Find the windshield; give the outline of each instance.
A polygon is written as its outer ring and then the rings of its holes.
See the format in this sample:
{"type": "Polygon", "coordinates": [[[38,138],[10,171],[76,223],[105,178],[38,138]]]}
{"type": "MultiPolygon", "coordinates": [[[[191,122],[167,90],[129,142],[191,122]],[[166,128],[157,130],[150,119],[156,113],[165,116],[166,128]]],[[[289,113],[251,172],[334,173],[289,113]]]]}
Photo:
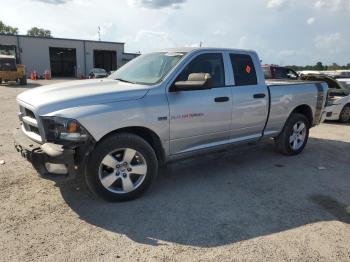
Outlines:
{"type": "Polygon", "coordinates": [[[96,73],[106,73],[106,71],[104,69],[96,68],[92,70],[96,73]]]}
{"type": "Polygon", "coordinates": [[[155,53],[145,54],[138,57],[134,59],[125,65],[109,76],[109,78],[122,81],[140,84],[144,84],[148,85],[155,84],[162,80],[167,74],[180,60],[184,55],[184,53],[162,52],[157,52],[155,53]]]}
{"type": "Polygon", "coordinates": [[[16,68],[16,61],[15,59],[7,58],[1,58],[0,61],[0,71],[14,71],[18,70],[16,68]]]}

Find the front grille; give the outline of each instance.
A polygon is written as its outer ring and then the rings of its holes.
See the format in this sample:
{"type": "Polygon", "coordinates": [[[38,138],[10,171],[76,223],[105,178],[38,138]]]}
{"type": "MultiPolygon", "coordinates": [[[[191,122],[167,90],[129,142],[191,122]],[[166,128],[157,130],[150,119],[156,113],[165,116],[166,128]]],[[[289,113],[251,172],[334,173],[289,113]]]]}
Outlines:
{"type": "Polygon", "coordinates": [[[20,118],[22,122],[22,129],[25,134],[34,140],[41,142],[42,140],[41,134],[40,134],[38,122],[36,117],[33,111],[23,106],[20,106],[20,118]]]}
{"type": "Polygon", "coordinates": [[[33,126],[29,126],[31,132],[35,132],[33,133],[40,135],[39,130],[38,128],[33,126]]]}
{"type": "Polygon", "coordinates": [[[35,115],[34,115],[33,111],[29,110],[30,109],[25,108],[25,112],[26,116],[30,117],[34,119],[35,119],[35,115]]]}

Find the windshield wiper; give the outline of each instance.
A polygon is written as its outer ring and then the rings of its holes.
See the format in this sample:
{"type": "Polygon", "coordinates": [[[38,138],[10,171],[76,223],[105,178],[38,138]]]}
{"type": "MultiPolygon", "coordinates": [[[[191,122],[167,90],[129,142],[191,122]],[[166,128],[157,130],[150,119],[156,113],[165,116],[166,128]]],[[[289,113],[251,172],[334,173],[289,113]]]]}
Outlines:
{"type": "Polygon", "coordinates": [[[130,83],[135,84],[137,83],[135,82],[129,81],[121,78],[118,78],[114,79],[122,82],[130,83]]]}

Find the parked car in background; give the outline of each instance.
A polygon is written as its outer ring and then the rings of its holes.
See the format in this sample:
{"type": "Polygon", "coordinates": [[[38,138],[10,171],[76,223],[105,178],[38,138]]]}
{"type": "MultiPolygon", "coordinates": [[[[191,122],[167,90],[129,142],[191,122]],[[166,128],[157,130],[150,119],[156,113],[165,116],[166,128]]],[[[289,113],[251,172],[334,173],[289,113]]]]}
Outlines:
{"type": "Polygon", "coordinates": [[[89,73],[88,77],[90,78],[88,79],[99,78],[103,78],[108,76],[108,74],[106,70],[101,68],[93,68],[89,73]]]}
{"type": "Polygon", "coordinates": [[[156,176],[159,166],[171,161],[204,153],[210,153],[233,145],[250,143],[273,138],[280,152],[287,155],[295,155],[302,152],[308,141],[309,129],[323,121],[328,88],[326,83],[316,82],[265,81],[259,58],[255,52],[231,49],[203,48],[178,48],[141,55],[126,64],[107,78],[100,80],[88,80],[69,82],[37,88],[21,93],[17,98],[22,124],[15,136],[15,148],[47,173],[82,175],[92,192],[108,200],[114,201],[129,200],[137,197],[147,190],[156,176]]]}
{"type": "Polygon", "coordinates": [[[302,70],[304,71],[299,71],[297,72],[299,76],[308,75],[323,75],[325,74],[321,72],[323,71],[309,70],[302,70]]]}
{"type": "Polygon", "coordinates": [[[336,70],[335,77],[338,78],[350,78],[350,70],[336,70]]]}
{"type": "Polygon", "coordinates": [[[345,88],[349,90],[350,90],[350,78],[336,78],[337,81],[345,88]]]}
{"type": "Polygon", "coordinates": [[[342,122],[348,122],[350,119],[350,90],[349,86],[350,82],[344,81],[345,79],[338,81],[334,78],[329,76],[323,75],[305,75],[300,78],[301,80],[316,81],[322,81],[327,83],[329,88],[329,95],[327,105],[325,109],[326,113],[326,120],[336,120],[342,122]]]}
{"type": "Polygon", "coordinates": [[[299,76],[297,72],[292,69],[285,67],[278,66],[272,65],[263,65],[262,68],[264,73],[265,79],[284,79],[297,80],[299,76]]]}

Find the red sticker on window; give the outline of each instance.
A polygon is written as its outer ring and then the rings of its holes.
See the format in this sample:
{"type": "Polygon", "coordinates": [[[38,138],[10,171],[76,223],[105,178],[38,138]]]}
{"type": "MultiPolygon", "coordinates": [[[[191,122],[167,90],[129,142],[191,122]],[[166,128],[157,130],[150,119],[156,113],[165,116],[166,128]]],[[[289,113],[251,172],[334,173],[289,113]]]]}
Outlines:
{"type": "Polygon", "coordinates": [[[249,75],[251,71],[251,67],[248,65],[247,65],[245,71],[246,69],[246,71],[249,75]]]}

